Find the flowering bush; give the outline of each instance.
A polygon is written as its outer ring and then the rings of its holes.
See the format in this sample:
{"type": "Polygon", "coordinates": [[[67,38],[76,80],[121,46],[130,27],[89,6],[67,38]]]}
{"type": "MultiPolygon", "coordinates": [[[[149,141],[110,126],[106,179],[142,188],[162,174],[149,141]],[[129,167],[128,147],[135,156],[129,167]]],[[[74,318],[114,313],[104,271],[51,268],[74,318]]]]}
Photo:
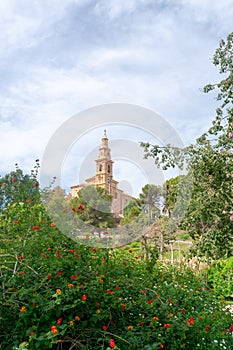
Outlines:
{"type": "Polygon", "coordinates": [[[35,204],[27,201],[8,205],[0,215],[1,242],[0,261],[0,272],[1,276],[0,295],[1,307],[0,312],[0,349],[8,350],[13,349],[119,349],[147,350],[154,349],[232,349],[231,327],[232,319],[229,311],[223,311],[225,305],[214,290],[209,289],[205,282],[184,266],[177,268],[158,263],[148,273],[148,264],[131,250],[123,249],[104,249],[92,248],[76,243],[60,233],[47,215],[42,204],[35,204]]]}

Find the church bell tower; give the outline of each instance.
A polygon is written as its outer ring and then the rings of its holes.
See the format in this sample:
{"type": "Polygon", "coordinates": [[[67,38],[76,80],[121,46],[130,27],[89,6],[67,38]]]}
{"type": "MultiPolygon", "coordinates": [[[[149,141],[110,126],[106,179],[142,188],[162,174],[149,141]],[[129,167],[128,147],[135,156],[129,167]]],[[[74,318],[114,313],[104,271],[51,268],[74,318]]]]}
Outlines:
{"type": "Polygon", "coordinates": [[[98,155],[98,159],[96,161],[96,173],[95,180],[96,186],[99,186],[103,187],[111,193],[112,182],[113,176],[113,162],[111,159],[111,155],[110,150],[108,146],[108,140],[106,132],[106,130],[104,130],[104,135],[102,139],[101,138],[102,143],[99,149],[98,155]]]}

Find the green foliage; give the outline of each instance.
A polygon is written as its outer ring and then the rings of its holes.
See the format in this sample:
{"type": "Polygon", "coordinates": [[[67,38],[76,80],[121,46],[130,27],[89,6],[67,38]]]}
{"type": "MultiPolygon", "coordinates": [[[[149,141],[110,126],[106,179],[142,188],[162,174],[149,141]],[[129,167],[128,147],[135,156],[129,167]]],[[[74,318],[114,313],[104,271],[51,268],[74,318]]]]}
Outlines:
{"type": "MultiPolygon", "coordinates": [[[[233,129],[233,51],[233,32],[228,36],[226,41],[221,40],[219,48],[217,49],[212,62],[219,67],[219,73],[225,75],[224,79],[216,84],[209,84],[204,88],[204,92],[208,92],[216,89],[218,90],[217,100],[222,104],[216,109],[216,115],[209,130],[198,138],[195,144],[182,149],[173,148],[168,145],[165,147],[154,146],[147,143],[140,144],[144,147],[146,157],[153,157],[156,164],[166,168],[177,166],[181,168],[187,167],[188,171],[188,177],[190,186],[185,185],[184,189],[191,189],[192,196],[184,219],[182,223],[183,227],[194,240],[196,244],[195,249],[195,254],[210,257],[215,259],[223,257],[230,257],[233,253],[232,228],[233,221],[232,208],[233,189],[232,184],[232,176],[233,162],[232,151],[233,129]]],[[[179,212],[183,205],[183,200],[176,206],[179,212]]],[[[181,198],[186,198],[184,191],[181,198]]]]}
{"type": "Polygon", "coordinates": [[[233,257],[231,257],[225,260],[219,260],[214,262],[211,267],[208,271],[208,280],[211,284],[214,289],[218,292],[218,294],[224,297],[229,299],[233,299],[233,257]]]}
{"type": "Polygon", "coordinates": [[[152,184],[146,184],[142,189],[141,193],[139,194],[139,198],[135,199],[135,201],[131,201],[124,209],[123,213],[125,217],[121,220],[121,224],[129,223],[140,217],[145,223],[149,224],[154,222],[156,217],[158,217],[160,214],[161,199],[162,191],[160,187],[152,184]]]}
{"type": "Polygon", "coordinates": [[[0,349],[8,350],[63,349],[108,349],[114,341],[115,349],[127,350],[156,349],[163,348],[168,350],[181,349],[219,349],[221,343],[229,350],[233,344],[230,329],[231,317],[228,311],[223,311],[223,306],[216,293],[192,272],[184,266],[176,268],[159,263],[151,260],[144,261],[133,249],[100,249],[79,244],[61,234],[47,214],[43,205],[27,201],[6,206],[0,216],[1,247],[0,258],[0,349]]]}
{"type": "Polygon", "coordinates": [[[115,222],[113,216],[111,212],[111,197],[105,189],[98,187],[87,186],[81,189],[78,193],[76,198],[71,199],[71,205],[73,209],[81,220],[88,224],[93,226],[97,228],[101,228],[114,227],[115,222]]]}
{"type": "Polygon", "coordinates": [[[39,203],[40,199],[39,184],[36,178],[38,173],[39,164],[37,160],[36,164],[30,175],[26,174],[23,174],[23,170],[19,169],[18,164],[15,165],[16,169],[0,179],[0,209],[5,208],[9,203],[23,202],[27,199],[35,203],[39,203]]]}

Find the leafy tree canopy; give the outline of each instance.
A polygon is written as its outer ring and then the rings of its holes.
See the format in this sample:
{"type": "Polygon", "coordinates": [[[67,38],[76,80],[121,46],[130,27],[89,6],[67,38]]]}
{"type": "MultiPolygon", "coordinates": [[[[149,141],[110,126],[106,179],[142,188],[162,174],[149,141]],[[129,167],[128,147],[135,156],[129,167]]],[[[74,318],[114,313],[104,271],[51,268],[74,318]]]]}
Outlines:
{"type": "Polygon", "coordinates": [[[22,170],[18,166],[16,163],[16,169],[0,179],[0,209],[2,209],[9,204],[23,202],[27,201],[31,201],[35,204],[40,202],[39,184],[36,177],[37,177],[38,168],[39,166],[37,161],[36,164],[30,175],[24,174],[22,170]]]}
{"type": "Polygon", "coordinates": [[[216,110],[216,114],[210,128],[196,140],[196,143],[182,149],[168,145],[164,147],[147,143],[140,143],[144,148],[146,157],[153,157],[156,164],[164,169],[177,166],[181,168],[186,165],[190,176],[192,175],[192,196],[189,207],[184,219],[183,224],[196,243],[196,253],[200,255],[206,255],[214,258],[231,256],[233,252],[232,234],[233,214],[232,208],[233,198],[232,174],[233,164],[232,144],[233,138],[233,33],[230,33],[225,41],[221,39],[219,47],[216,51],[213,58],[213,64],[219,67],[219,73],[225,76],[220,82],[213,84],[209,84],[204,87],[203,91],[208,92],[212,90],[217,90],[217,100],[220,104],[216,110]]]}
{"type": "Polygon", "coordinates": [[[98,187],[86,186],[79,191],[76,198],[71,199],[72,210],[76,212],[80,219],[84,221],[84,222],[97,228],[102,228],[113,227],[115,222],[114,221],[113,215],[111,212],[111,194],[110,196],[104,188],[98,187]]]}

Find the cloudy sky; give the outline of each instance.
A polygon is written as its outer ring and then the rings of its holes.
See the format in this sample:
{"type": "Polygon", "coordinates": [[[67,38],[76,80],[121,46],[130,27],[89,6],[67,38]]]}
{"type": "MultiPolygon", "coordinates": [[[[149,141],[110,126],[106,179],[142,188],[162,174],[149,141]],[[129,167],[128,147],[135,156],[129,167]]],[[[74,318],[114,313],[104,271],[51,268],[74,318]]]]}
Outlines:
{"type": "MultiPolygon", "coordinates": [[[[217,103],[214,98],[214,93],[207,95],[201,92],[201,88],[207,83],[219,80],[217,68],[212,65],[212,56],[221,38],[225,38],[232,31],[233,5],[232,0],[48,0],[0,0],[0,174],[13,170],[16,161],[26,171],[30,170],[37,158],[42,159],[46,147],[56,131],[73,116],[97,105],[119,103],[138,105],[157,112],[174,128],[185,144],[191,143],[210,125],[217,103]]],[[[96,147],[100,140],[103,128],[101,116],[97,116],[91,132],[86,132],[86,141],[81,144],[88,154],[96,147]]],[[[66,186],[72,185],[74,180],[69,173],[73,169],[80,166],[79,161],[71,157],[72,152],[77,155],[72,147],[66,156],[67,162],[63,172],[67,175],[66,186]]],[[[124,133],[121,124],[118,131],[115,124],[115,129],[108,128],[109,138],[120,138],[124,133]]],[[[131,140],[138,141],[139,134],[131,132],[131,140]]],[[[80,156],[84,152],[79,145],[80,156]]]]}

